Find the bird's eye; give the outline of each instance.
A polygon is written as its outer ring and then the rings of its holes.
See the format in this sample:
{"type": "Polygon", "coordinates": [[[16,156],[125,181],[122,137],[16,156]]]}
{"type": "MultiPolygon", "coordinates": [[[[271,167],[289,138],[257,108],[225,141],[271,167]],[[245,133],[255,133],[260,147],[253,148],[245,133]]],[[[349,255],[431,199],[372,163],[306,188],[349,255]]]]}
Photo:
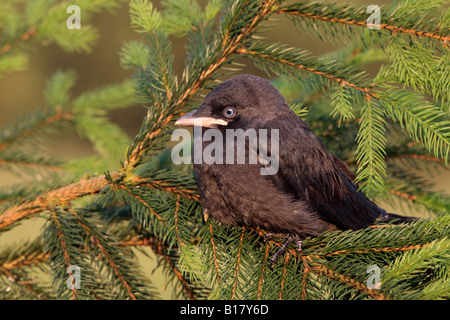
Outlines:
{"type": "Polygon", "coordinates": [[[235,117],[236,113],[235,109],[231,107],[227,107],[229,108],[224,109],[223,113],[227,118],[231,118],[235,117]]]}

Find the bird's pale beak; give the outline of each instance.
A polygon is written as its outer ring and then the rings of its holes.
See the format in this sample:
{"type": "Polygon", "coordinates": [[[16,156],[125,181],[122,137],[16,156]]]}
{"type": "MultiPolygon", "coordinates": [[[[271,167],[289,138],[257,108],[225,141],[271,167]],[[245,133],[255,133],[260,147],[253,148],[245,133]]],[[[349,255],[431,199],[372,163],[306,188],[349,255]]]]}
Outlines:
{"type": "Polygon", "coordinates": [[[226,121],[221,119],[217,119],[212,117],[202,116],[196,116],[196,111],[198,110],[194,110],[184,115],[178,119],[175,123],[175,125],[191,127],[198,126],[210,128],[216,128],[218,124],[219,125],[225,126],[229,123],[226,121]]]}

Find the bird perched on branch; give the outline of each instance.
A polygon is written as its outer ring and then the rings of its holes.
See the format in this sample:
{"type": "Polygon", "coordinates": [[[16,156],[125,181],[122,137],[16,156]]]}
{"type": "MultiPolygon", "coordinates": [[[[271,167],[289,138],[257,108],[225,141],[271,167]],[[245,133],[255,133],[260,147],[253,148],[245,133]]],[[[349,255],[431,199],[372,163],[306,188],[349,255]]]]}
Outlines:
{"type": "MultiPolygon", "coordinates": [[[[318,236],[328,230],[355,230],[367,227],[376,221],[389,222],[393,220],[400,222],[410,221],[411,218],[390,214],[371,201],[360,191],[353,181],[355,176],[345,163],[329,152],[321,141],[311,130],[306,123],[291,110],[282,95],[268,80],[252,75],[238,75],[219,85],[207,95],[197,109],[180,117],[175,125],[201,127],[203,136],[210,130],[215,130],[194,153],[211,151],[212,144],[223,143],[222,149],[216,147],[213,156],[217,161],[218,151],[233,150],[232,156],[223,156],[223,161],[194,163],[205,219],[209,216],[221,223],[253,227],[268,231],[266,239],[277,237],[286,239],[271,259],[272,266],[290,243],[295,242],[300,252],[304,236],[318,236]],[[243,134],[246,142],[244,156],[248,158],[251,151],[256,149],[258,162],[254,163],[238,163],[226,160],[239,158],[242,148],[229,148],[231,143],[238,141],[238,135],[231,141],[226,139],[229,132],[243,134]],[[278,170],[263,174],[262,168],[268,167],[261,154],[269,153],[269,149],[278,162],[278,170]],[[249,132],[260,132],[264,128],[269,134],[264,147],[260,142],[252,149],[249,132]]],[[[194,149],[198,141],[194,139],[194,149]]]]}

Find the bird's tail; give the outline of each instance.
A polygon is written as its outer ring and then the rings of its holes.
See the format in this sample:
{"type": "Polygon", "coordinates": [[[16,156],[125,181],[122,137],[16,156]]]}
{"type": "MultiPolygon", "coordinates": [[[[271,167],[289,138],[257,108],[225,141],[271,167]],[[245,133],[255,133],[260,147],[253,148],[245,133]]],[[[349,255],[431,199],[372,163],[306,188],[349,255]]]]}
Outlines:
{"type": "Polygon", "coordinates": [[[417,218],[406,216],[396,215],[398,214],[387,213],[387,215],[383,218],[384,222],[391,222],[395,224],[408,223],[412,222],[417,220],[417,218]]]}

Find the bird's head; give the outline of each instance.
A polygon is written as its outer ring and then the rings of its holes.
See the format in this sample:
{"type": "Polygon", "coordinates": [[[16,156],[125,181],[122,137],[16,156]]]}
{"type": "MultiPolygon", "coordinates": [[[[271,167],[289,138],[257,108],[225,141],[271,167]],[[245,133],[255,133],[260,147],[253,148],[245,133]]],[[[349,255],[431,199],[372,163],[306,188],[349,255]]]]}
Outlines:
{"type": "Polygon", "coordinates": [[[184,115],[177,120],[175,125],[186,126],[201,126],[205,128],[238,128],[253,127],[257,126],[259,122],[265,119],[273,119],[276,115],[289,109],[284,99],[278,91],[268,80],[252,75],[238,75],[226,81],[219,85],[206,96],[199,107],[195,110],[184,115]]]}

